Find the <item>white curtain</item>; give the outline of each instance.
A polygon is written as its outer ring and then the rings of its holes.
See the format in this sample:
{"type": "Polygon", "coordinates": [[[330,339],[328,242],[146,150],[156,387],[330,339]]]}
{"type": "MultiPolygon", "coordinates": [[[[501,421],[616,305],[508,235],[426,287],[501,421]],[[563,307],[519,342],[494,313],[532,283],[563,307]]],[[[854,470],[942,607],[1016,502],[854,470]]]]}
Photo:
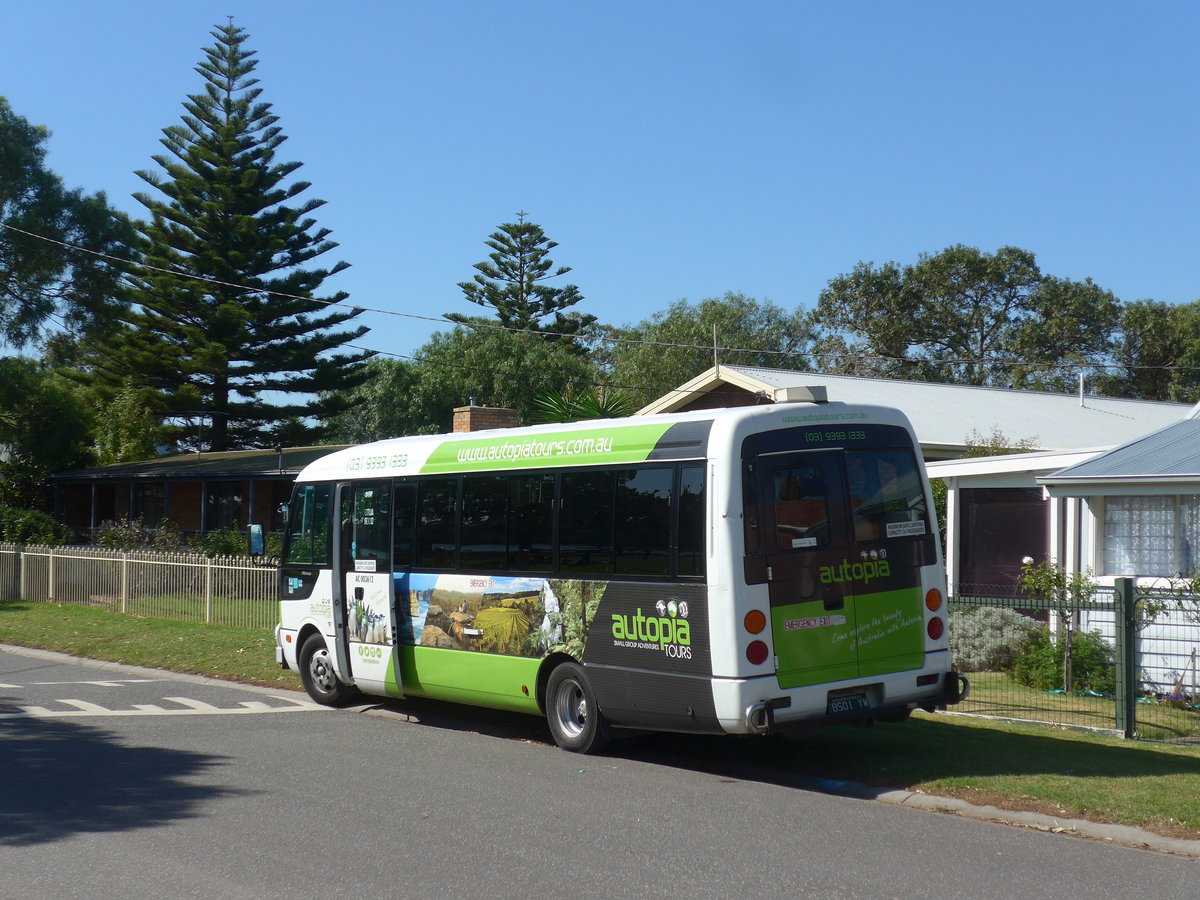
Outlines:
{"type": "MultiPolygon", "coordinates": [[[[1178,536],[1176,496],[1138,496],[1134,497],[1108,497],[1105,504],[1104,543],[1104,575],[1172,576],[1182,570],[1177,555],[1178,536]]],[[[1193,502],[1198,498],[1189,497],[1193,502]]]]}

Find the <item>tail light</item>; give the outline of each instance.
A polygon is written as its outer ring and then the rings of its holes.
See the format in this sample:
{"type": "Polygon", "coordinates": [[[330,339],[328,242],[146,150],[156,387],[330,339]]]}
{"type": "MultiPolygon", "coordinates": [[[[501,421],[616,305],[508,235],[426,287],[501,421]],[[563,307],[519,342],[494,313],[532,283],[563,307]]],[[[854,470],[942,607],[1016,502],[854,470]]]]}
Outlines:
{"type": "Polygon", "coordinates": [[[945,626],[943,621],[939,616],[934,616],[929,621],[927,625],[927,633],[929,638],[936,641],[941,639],[945,632],[945,626]]]}
{"type": "Polygon", "coordinates": [[[929,590],[925,596],[925,605],[931,611],[936,612],[941,608],[943,600],[941,592],[938,589],[934,588],[929,590]]]}
{"type": "Polygon", "coordinates": [[[747,647],[746,652],[746,656],[749,662],[754,665],[760,665],[765,662],[769,654],[769,650],[767,644],[759,639],[750,643],[747,647]]]}

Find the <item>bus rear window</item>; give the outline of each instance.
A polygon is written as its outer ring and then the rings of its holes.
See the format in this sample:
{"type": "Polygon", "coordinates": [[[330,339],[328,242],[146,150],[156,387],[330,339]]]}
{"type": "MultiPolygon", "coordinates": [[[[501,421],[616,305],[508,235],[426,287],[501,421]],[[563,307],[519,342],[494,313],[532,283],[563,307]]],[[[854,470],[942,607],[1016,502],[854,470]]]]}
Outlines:
{"type": "Polygon", "coordinates": [[[846,452],[847,480],[856,541],[862,543],[923,536],[929,533],[928,514],[920,473],[914,455],[906,450],[873,450],[846,452]]]}
{"type": "Polygon", "coordinates": [[[830,536],[829,517],[829,491],[824,468],[816,463],[777,469],[773,473],[776,539],[779,549],[811,548],[828,544],[830,536]]]}

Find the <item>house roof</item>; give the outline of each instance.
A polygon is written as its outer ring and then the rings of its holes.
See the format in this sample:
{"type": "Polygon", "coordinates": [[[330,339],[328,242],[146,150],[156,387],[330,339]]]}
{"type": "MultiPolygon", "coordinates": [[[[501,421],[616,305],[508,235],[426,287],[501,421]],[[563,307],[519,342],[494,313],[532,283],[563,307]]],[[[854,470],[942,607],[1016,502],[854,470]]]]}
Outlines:
{"type": "Polygon", "coordinates": [[[1115,446],[1179,421],[1192,410],[1192,405],[1065,394],[851,376],[763,368],[721,365],[714,367],[639,411],[643,414],[676,411],[727,386],[761,395],[766,403],[792,399],[788,393],[802,387],[824,386],[830,400],[891,406],[901,409],[908,417],[927,456],[957,456],[973,435],[986,437],[997,430],[1015,444],[1026,440],[1037,450],[1073,450],[1115,446]]]}
{"type": "Polygon", "coordinates": [[[926,467],[930,478],[971,478],[979,476],[1005,475],[1018,473],[1049,474],[1057,471],[1068,465],[1073,465],[1093,458],[1108,448],[1064,451],[1046,451],[965,458],[927,462],[926,467]]]}
{"type": "Polygon", "coordinates": [[[1200,418],[1190,417],[1121,445],[1090,460],[1063,469],[1038,479],[1040,483],[1060,486],[1120,482],[1151,482],[1189,480],[1200,481],[1200,418]]]}
{"type": "Polygon", "coordinates": [[[147,460],[54,473],[50,478],[58,481],[147,479],[154,480],[186,480],[283,476],[293,477],[305,466],[324,455],[342,449],[344,445],[310,447],[286,448],[279,452],[272,450],[254,450],[180,454],[147,460]]]}

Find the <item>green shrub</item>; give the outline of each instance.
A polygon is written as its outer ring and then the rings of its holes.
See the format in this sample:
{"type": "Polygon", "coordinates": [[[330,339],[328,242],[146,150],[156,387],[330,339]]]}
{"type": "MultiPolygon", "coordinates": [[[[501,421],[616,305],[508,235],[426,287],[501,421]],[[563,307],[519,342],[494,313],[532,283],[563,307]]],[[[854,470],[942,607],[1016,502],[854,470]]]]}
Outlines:
{"type": "Polygon", "coordinates": [[[1038,622],[1011,609],[988,607],[952,608],[949,614],[950,643],[955,669],[965,672],[1006,672],[1012,670],[1018,649],[1026,638],[1041,627],[1038,622]]]}
{"type": "Polygon", "coordinates": [[[71,543],[74,537],[73,532],[65,526],[61,525],[46,513],[34,510],[28,510],[0,504],[0,540],[13,543],[27,543],[58,546],[71,543]]]}
{"type": "MultiPolygon", "coordinates": [[[[1030,634],[1020,646],[1012,672],[1013,678],[1020,683],[1042,691],[1068,688],[1064,683],[1064,669],[1066,641],[1062,636],[1056,641],[1051,640],[1048,629],[1044,627],[1030,634]]],[[[1115,689],[1115,674],[1114,651],[1098,632],[1074,632],[1071,637],[1072,676],[1068,690],[1112,694],[1115,689]]]]}
{"type": "Polygon", "coordinates": [[[230,527],[209,532],[199,537],[196,542],[200,552],[209,557],[232,557],[248,555],[248,538],[246,532],[241,529],[230,527]]]}
{"type": "Polygon", "coordinates": [[[104,521],[95,542],[107,548],[126,551],[144,549],[166,552],[179,551],[184,546],[180,528],[168,519],[161,520],[156,528],[147,527],[140,516],[132,520],[124,521],[104,521]]]}
{"type": "MultiPolygon", "coordinates": [[[[249,539],[245,530],[230,527],[208,533],[196,539],[195,543],[201,553],[208,556],[245,557],[249,555],[249,539]]],[[[282,554],[283,535],[277,532],[269,532],[264,535],[265,558],[278,559],[282,554]]]]}

